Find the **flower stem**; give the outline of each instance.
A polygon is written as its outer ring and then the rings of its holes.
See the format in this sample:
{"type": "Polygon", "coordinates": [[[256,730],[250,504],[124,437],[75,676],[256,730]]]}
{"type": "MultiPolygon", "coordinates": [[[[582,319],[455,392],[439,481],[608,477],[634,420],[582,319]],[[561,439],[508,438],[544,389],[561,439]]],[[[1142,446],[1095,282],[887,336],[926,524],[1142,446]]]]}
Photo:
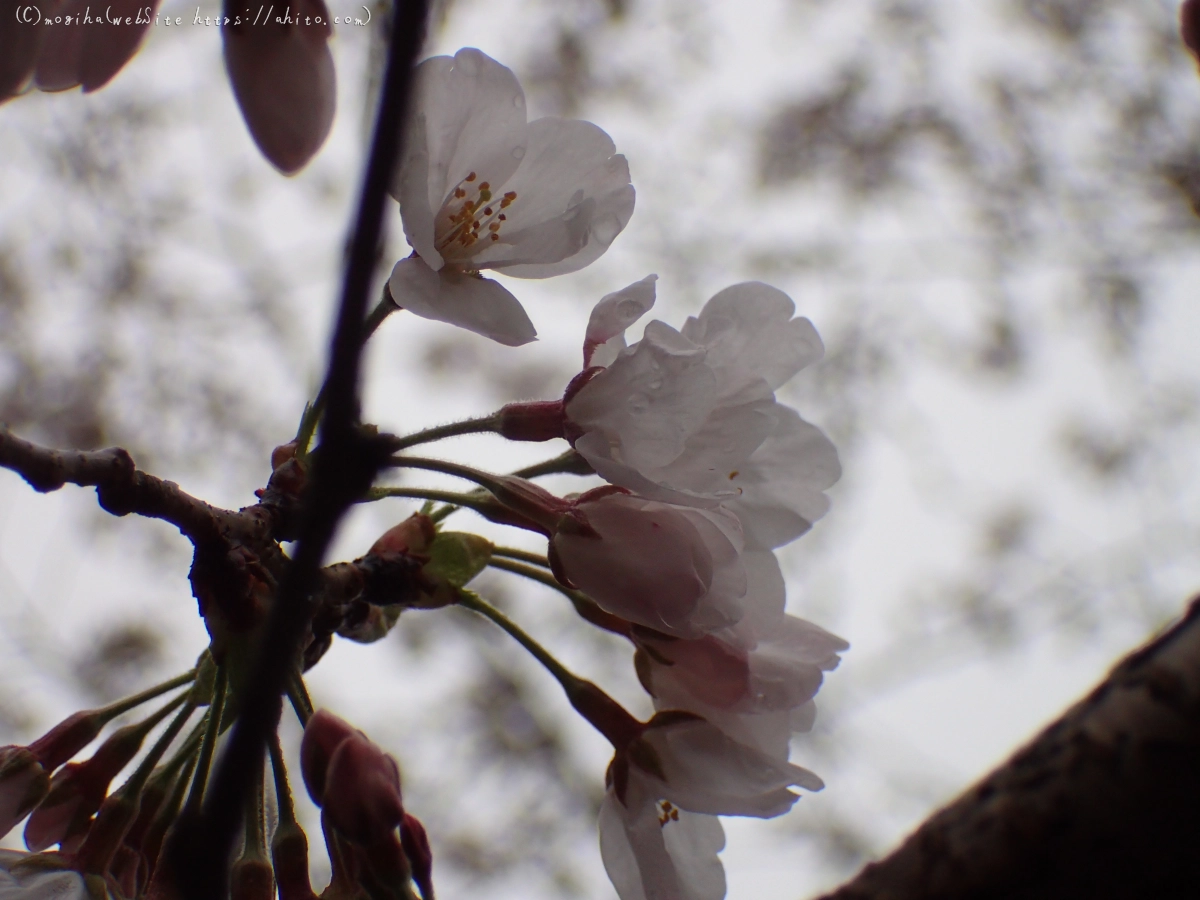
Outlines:
{"type": "Polygon", "coordinates": [[[278,814],[280,823],[294,824],[296,820],[292,795],[288,779],[278,732],[275,732],[269,742],[268,746],[275,784],[278,814]]]}
{"type": "MultiPolygon", "coordinates": [[[[388,497],[397,497],[441,501],[454,505],[444,508],[452,511],[461,507],[478,508],[488,495],[483,492],[468,494],[430,489],[397,487],[395,488],[372,488],[362,502],[370,502],[388,497]]],[[[438,516],[439,510],[430,516],[437,522],[449,513],[438,516]]]]}
{"type": "Polygon", "coordinates": [[[460,589],[457,596],[459,604],[488,618],[515,639],[558,680],[573,707],[579,712],[618,749],[624,748],[642,729],[641,724],[614,700],[596,685],[571,673],[558,660],[507,616],[472,592],[460,589]]]}
{"type": "MultiPolygon", "coordinates": [[[[314,401],[306,404],[295,438],[300,456],[306,455],[326,404],[326,387],[323,385],[314,401]]],[[[400,309],[392,297],[386,283],[380,300],[370,312],[363,324],[362,341],[364,345],[389,315],[400,309]]]]}
{"type": "Polygon", "coordinates": [[[492,551],[493,557],[502,557],[528,563],[546,568],[550,567],[549,561],[545,555],[514,548],[495,546],[492,551]]]}
{"type": "Polygon", "coordinates": [[[206,717],[206,726],[199,752],[199,756],[191,789],[185,804],[185,810],[195,814],[200,810],[217,738],[219,733],[227,686],[227,671],[224,665],[218,666],[213,694],[206,717]]]}
{"type": "Polygon", "coordinates": [[[135,793],[139,792],[166,751],[196,709],[196,705],[185,693],[169,706],[183,702],[183,707],[158,740],[123,787],[123,789],[135,793]]]}
{"type": "MultiPolygon", "coordinates": [[[[603,629],[625,637],[630,636],[630,623],[626,620],[605,611],[584,593],[564,586],[549,572],[503,558],[508,554],[500,552],[505,548],[498,548],[493,551],[493,556],[488,565],[493,568],[520,575],[543,584],[556,590],[570,601],[581,618],[603,629]]],[[[541,561],[539,565],[549,565],[541,561]]]]}
{"type": "Polygon", "coordinates": [[[559,456],[515,471],[511,474],[518,477],[530,479],[551,474],[564,474],[591,475],[595,473],[590,464],[579,454],[574,449],[570,449],[559,456]]]}
{"type": "Polygon", "coordinates": [[[193,681],[197,671],[193,669],[174,678],[127,698],[121,700],[99,711],[102,719],[106,723],[120,715],[173,689],[193,681]]]}
{"type": "Polygon", "coordinates": [[[468,434],[493,432],[497,430],[499,421],[496,413],[488,416],[464,420],[427,429],[399,438],[393,446],[393,451],[399,451],[418,444],[427,443],[450,437],[468,434]]]}
{"type": "Polygon", "coordinates": [[[463,465],[444,460],[407,456],[395,456],[388,460],[388,466],[399,468],[415,468],[433,471],[458,477],[475,483],[486,489],[491,490],[492,486],[497,484],[496,477],[488,473],[463,465]]]}
{"type": "Polygon", "coordinates": [[[307,725],[308,721],[312,716],[314,711],[313,706],[302,676],[299,671],[294,671],[287,686],[287,695],[299,720],[302,725],[307,725]]]}

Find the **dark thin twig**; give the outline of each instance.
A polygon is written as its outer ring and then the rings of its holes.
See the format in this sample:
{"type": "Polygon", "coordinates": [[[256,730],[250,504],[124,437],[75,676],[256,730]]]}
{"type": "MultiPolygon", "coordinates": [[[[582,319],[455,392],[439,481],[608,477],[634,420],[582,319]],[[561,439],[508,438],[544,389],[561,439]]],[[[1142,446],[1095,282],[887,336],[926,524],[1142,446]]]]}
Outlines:
{"type": "Polygon", "coordinates": [[[312,613],[311,595],[319,582],[319,569],[340,517],[369,487],[386,453],[358,429],[358,387],[367,299],[380,252],[385,199],[399,152],[414,63],[424,34],[426,0],[411,0],[396,5],[387,67],[367,170],[364,179],[323,393],[328,402],[321,429],[321,444],[305,496],[296,552],[280,584],[241,701],[241,712],[214,774],[199,822],[180,822],[180,839],[175,842],[177,885],[195,900],[225,897],[229,862],[243,799],[252,785],[255,766],[261,766],[269,735],[277,728],[287,676],[296,663],[312,613]]]}
{"type": "Polygon", "coordinates": [[[195,542],[212,541],[219,535],[220,520],[229,514],[185,493],[173,482],[163,480],[139,470],[128,452],[120,448],[91,451],[56,450],[39,446],[18,437],[0,425],[0,466],[17,472],[37,491],[46,493],[58,490],[68,483],[96,489],[100,507],[117,516],[136,514],[169,522],[195,542]]]}

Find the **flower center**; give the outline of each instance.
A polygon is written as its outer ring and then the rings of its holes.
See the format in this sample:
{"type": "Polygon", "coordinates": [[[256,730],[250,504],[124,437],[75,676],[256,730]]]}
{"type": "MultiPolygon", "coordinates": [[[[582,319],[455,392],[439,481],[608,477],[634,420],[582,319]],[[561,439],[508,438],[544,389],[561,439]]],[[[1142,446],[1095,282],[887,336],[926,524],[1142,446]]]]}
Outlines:
{"type": "Polygon", "coordinates": [[[477,182],[477,173],[471,172],[455,187],[450,198],[439,212],[435,228],[435,247],[445,261],[462,261],[468,259],[483,248],[475,246],[481,241],[489,243],[498,241],[502,227],[507,220],[506,210],[518,197],[514,190],[494,199],[489,181],[477,182]]]}

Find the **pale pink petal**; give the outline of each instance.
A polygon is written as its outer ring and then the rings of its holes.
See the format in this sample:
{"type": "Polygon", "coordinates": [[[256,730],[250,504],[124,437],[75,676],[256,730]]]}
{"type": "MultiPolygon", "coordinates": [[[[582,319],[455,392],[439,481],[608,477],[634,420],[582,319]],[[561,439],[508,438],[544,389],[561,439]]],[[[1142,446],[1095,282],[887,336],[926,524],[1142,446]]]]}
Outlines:
{"type": "Polygon", "coordinates": [[[552,548],[567,577],[606,610],[628,620],[665,633],[690,638],[728,626],[740,618],[747,579],[740,558],[740,526],[730,513],[662,504],[626,493],[581,502],[576,507],[592,530],[560,529],[552,536],[552,548]]]}
{"type": "Polygon", "coordinates": [[[106,85],[136,53],[154,17],[161,0],[114,0],[110,5],[106,4],[104,15],[120,23],[94,26],[86,31],[80,56],[79,77],[84,92],[94,91],[106,85]]]}
{"type": "Polygon", "coordinates": [[[724,832],[717,818],[678,810],[661,822],[658,803],[634,790],[627,797],[631,806],[626,808],[610,789],[601,805],[599,826],[602,861],[621,900],[721,900],[725,893],[725,875],[717,853],[724,847],[724,832]]]}
{"type": "Polygon", "coordinates": [[[715,373],[705,364],[703,351],[666,327],[651,329],[648,325],[646,338],[622,354],[606,369],[586,384],[566,405],[567,417],[585,432],[598,432],[603,438],[576,443],[577,450],[595,466],[611,460],[643,472],[671,463],[683,450],[690,435],[703,424],[711,410],[717,383],[715,373]]]}
{"type": "Polygon", "coordinates": [[[804,318],[792,319],[795,304],[784,292],[760,282],[748,282],[726,288],[709,300],[698,317],[689,318],[682,330],[683,334],[695,342],[711,348],[710,363],[716,367],[747,369],[776,389],[805,367],[819,360],[823,354],[823,346],[812,323],[804,318]]]}
{"type": "Polygon", "coordinates": [[[400,260],[394,267],[389,283],[390,292],[397,304],[421,317],[455,325],[509,346],[517,346],[536,340],[536,331],[517,299],[501,285],[492,280],[460,273],[447,267],[436,273],[418,257],[400,260]]]}
{"type": "MultiPolygon", "coordinates": [[[[34,77],[34,83],[40,91],[53,92],[71,89],[81,84],[81,66],[83,42],[86,32],[83,27],[64,24],[40,24],[47,31],[41,39],[41,47],[34,77]]],[[[68,0],[53,11],[53,15],[71,16],[73,20],[84,13],[88,5],[87,0],[68,0]]]]}
{"type": "Polygon", "coordinates": [[[776,408],[777,420],[772,433],[728,481],[741,493],[726,504],[743,522],[748,546],[773,549],[790,542],[806,532],[829,509],[829,501],[823,492],[840,478],[841,469],[835,447],[819,429],[805,421],[791,408],[780,405],[776,408]]]}
{"type": "Polygon", "coordinates": [[[653,306],[655,301],[655,284],[658,276],[653,274],[616,292],[604,296],[593,308],[585,336],[584,347],[584,367],[595,366],[609,366],[626,345],[624,332],[653,306]]]}
{"type": "MultiPolygon", "coordinates": [[[[48,31],[53,27],[18,21],[18,10],[27,5],[16,0],[4,0],[0,5],[0,104],[24,91],[33,78],[41,47],[48,31]]],[[[47,4],[43,9],[43,13],[52,11],[52,4],[47,4]]]]}
{"type": "Polygon", "coordinates": [[[635,198],[625,157],[616,154],[612,139],[594,124],[581,120],[543,118],[529,124],[528,142],[521,166],[502,187],[518,195],[506,212],[508,217],[498,234],[499,240],[481,249],[475,256],[478,266],[496,269],[514,277],[543,278],[579,270],[601,256],[629,221],[633,211],[635,198]]]}
{"type": "Polygon", "coordinates": [[[795,785],[818,791],[825,785],[814,773],[732,740],[711,723],[700,719],[648,729],[642,739],[655,749],[666,777],[659,785],[663,797],[683,809],[701,813],[741,815],[769,818],[785,813],[799,798],[786,788],[795,785]]]}
{"type": "Polygon", "coordinates": [[[12,851],[0,850],[0,900],[90,900],[91,895],[81,875],[75,871],[48,869],[46,863],[21,867],[17,864],[28,858],[28,854],[12,851]]]}
{"type": "Polygon", "coordinates": [[[502,185],[517,168],[526,154],[527,115],[523,91],[511,70],[474,48],[463,48],[454,57],[442,56],[427,59],[417,67],[412,119],[421,121],[421,131],[407,138],[396,195],[406,220],[410,205],[419,205],[419,192],[424,191],[424,205],[433,212],[441,208],[458,184],[474,171],[476,184],[488,181],[494,189],[502,185]],[[411,153],[423,156],[426,175],[423,181],[403,178],[411,153]]]}
{"type": "Polygon", "coordinates": [[[298,6],[288,9],[292,23],[222,25],[224,58],[234,93],[248,128],[264,157],[286,175],[295,173],[307,163],[323,144],[332,126],[336,104],[336,74],[328,43],[331,19],[323,0],[299,0],[298,6]],[[303,24],[298,20],[312,18],[314,24],[303,24]]]}

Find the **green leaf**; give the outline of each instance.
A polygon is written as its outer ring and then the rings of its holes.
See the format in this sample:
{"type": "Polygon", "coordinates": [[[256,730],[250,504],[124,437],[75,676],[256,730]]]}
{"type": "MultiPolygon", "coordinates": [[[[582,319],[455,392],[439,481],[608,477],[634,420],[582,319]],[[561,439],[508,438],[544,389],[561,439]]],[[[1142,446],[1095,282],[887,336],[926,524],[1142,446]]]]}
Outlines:
{"type": "Polygon", "coordinates": [[[457,532],[439,532],[430,549],[431,561],[424,567],[427,573],[441,578],[455,587],[461,587],[469,582],[486,567],[492,556],[493,544],[479,535],[457,532]]]}

